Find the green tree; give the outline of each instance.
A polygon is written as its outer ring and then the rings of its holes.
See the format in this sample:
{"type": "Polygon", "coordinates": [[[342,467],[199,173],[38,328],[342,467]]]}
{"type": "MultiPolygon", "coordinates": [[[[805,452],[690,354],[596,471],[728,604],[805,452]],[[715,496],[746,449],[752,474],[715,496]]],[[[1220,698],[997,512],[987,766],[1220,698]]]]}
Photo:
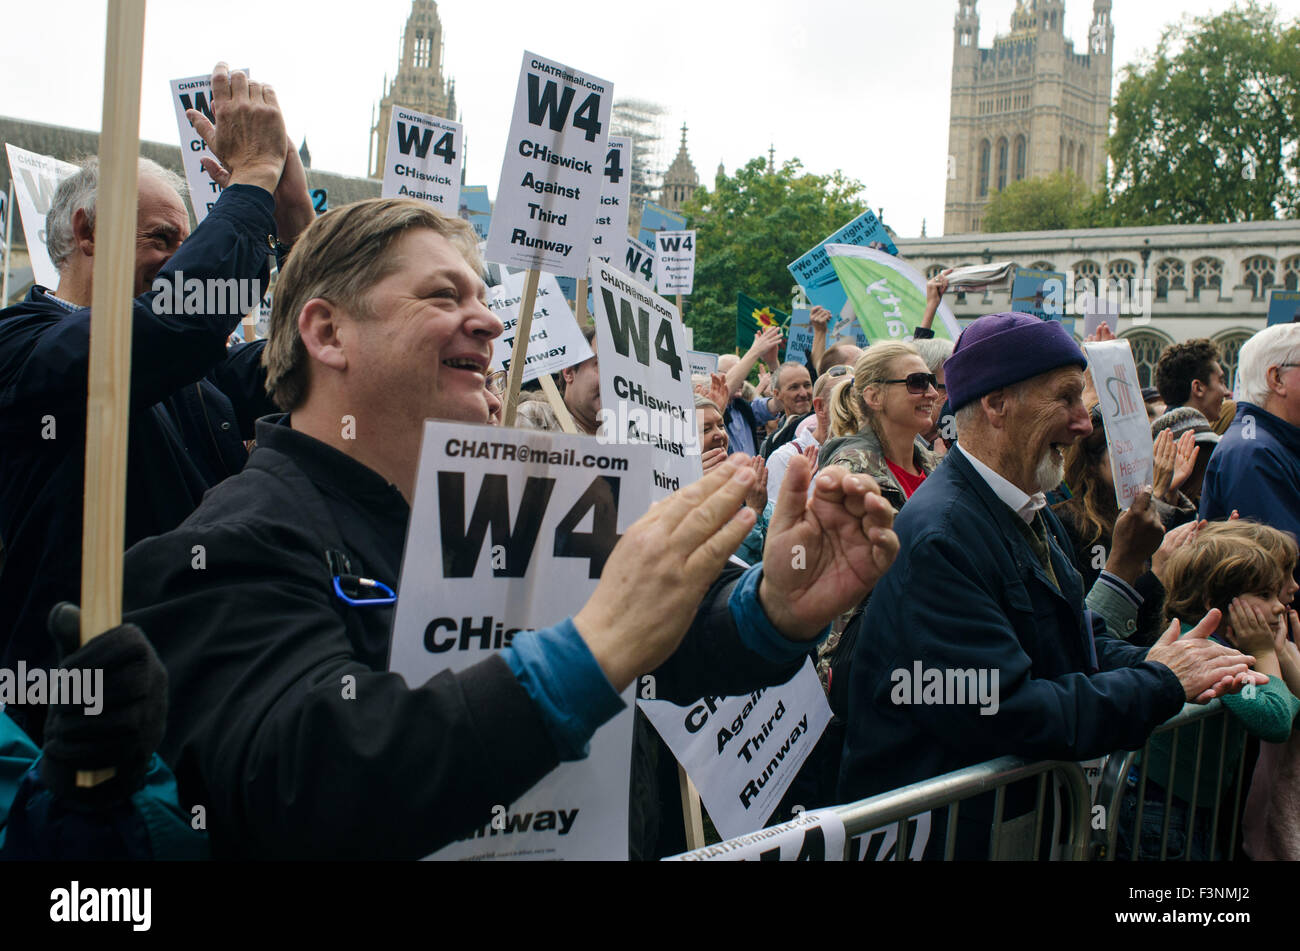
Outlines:
{"type": "Polygon", "coordinates": [[[1108,146],[1113,170],[1105,191],[1093,207],[1095,225],[1231,222],[1270,219],[1300,212],[1300,160],[1297,151],[1300,104],[1300,23],[1278,24],[1276,9],[1252,2],[1219,14],[1168,27],[1152,57],[1125,68],[1113,110],[1117,126],[1108,146]]]}
{"type": "Polygon", "coordinates": [[[685,209],[689,227],[697,231],[697,254],[693,292],[686,300],[686,324],[694,329],[696,349],[719,353],[731,352],[735,344],[736,295],[738,291],[787,311],[794,281],[785,266],[867,208],[859,197],[863,186],[837,171],[829,175],[806,174],[796,158],[769,173],[767,159],[757,157],[731,175],[720,178],[714,191],[698,190],[685,209]]]}
{"type": "Polygon", "coordinates": [[[992,197],[982,217],[982,229],[987,232],[1062,230],[1087,226],[1088,189],[1082,179],[1068,171],[1055,173],[1045,178],[1027,179],[1011,183],[992,197]]]}

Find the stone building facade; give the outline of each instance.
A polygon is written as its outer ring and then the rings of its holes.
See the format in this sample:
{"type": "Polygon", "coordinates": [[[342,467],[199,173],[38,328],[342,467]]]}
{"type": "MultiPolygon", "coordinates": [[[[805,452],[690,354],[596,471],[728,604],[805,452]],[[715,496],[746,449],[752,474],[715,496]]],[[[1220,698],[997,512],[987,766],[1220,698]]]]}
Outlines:
{"type": "Polygon", "coordinates": [[[1009,33],[996,36],[990,49],[978,46],[979,22],[976,0],[959,0],[955,22],[951,90],[948,175],[943,233],[951,235],[980,231],[982,212],[991,195],[1012,182],[1070,169],[1091,187],[1105,170],[1112,77],[1113,25],[1111,21],[1111,0],[1095,0],[1087,47],[1080,53],[1063,33],[1064,0],[1018,0],[1009,33]]]}
{"type": "MultiPolygon", "coordinates": [[[[1248,223],[958,235],[897,241],[901,256],[928,278],[948,267],[1008,260],[1022,267],[1068,273],[1091,289],[1122,298],[1119,335],[1131,341],[1142,384],[1147,385],[1158,354],[1168,344],[1202,336],[1219,343],[1230,379],[1242,342],[1266,325],[1268,288],[1300,289],[1300,221],[1264,221],[1248,223]]],[[[1013,310],[1010,291],[946,296],[962,325],[983,314],[1013,310]]],[[[1076,318],[1075,336],[1082,334],[1083,320],[1076,318]]]]}
{"type": "Polygon", "coordinates": [[[401,40],[398,70],[390,84],[385,76],[386,91],[379,104],[377,116],[372,113],[371,146],[368,175],[382,180],[393,106],[398,105],[420,112],[458,121],[455,97],[455,82],[442,76],[443,44],[442,28],[435,0],[414,0],[401,40]]]}
{"type": "Polygon", "coordinates": [[[661,193],[660,204],[670,210],[679,212],[700,186],[699,176],[688,154],[686,139],[687,127],[684,122],[681,128],[681,141],[678,153],[665,173],[661,193]]]}

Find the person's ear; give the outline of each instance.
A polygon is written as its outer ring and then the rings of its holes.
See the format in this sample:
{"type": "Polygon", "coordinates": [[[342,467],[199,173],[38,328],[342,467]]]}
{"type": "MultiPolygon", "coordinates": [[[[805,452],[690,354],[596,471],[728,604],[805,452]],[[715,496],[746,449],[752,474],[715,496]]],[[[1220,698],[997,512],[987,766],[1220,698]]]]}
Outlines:
{"type": "Polygon", "coordinates": [[[306,351],[311,359],[339,372],[346,371],[348,364],[344,343],[340,336],[340,316],[333,304],[322,298],[313,298],[306,303],[300,312],[298,320],[299,333],[306,351]]]}
{"type": "Polygon", "coordinates": [[[1005,428],[1012,401],[1006,389],[997,389],[981,397],[980,403],[985,412],[986,418],[995,428],[1005,428]]]}
{"type": "Polygon", "coordinates": [[[561,370],[561,376],[567,387],[572,384],[576,378],[576,370],[572,367],[567,367],[561,370]]]}
{"type": "Polygon", "coordinates": [[[93,257],[94,251],[94,227],[84,209],[78,209],[73,213],[72,227],[74,242],[80,252],[87,257],[93,257]]]}

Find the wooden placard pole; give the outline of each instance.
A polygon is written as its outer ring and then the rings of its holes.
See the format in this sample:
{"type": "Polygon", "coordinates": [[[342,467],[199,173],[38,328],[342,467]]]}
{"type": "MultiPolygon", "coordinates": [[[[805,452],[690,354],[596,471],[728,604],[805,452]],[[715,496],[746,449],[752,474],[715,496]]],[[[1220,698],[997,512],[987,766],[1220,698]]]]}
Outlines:
{"type": "Polygon", "coordinates": [[[508,428],[515,426],[519,396],[533,313],[541,271],[531,267],[526,273],[525,282],[519,307],[515,338],[513,342],[502,425],[508,428]]]}
{"type": "Polygon", "coordinates": [[[9,282],[12,251],[12,222],[14,215],[14,183],[11,176],[8,188],[8,194],[5,207],[5,238],[3,282],[0,288],[0,308],[8,307],[9,282]]]}
{"type": "Polygon", "coordinates": [[[577,284],[575,307],[575,317],[580,327],[585,328],[588,318],[587,303],[589,283],[586,277],[578,279],[577,284]]]}
{"type": "MultiPolygon", "coordinates": [[[[108,0],[105,70],[93,275],[86,438],[81,587],[81,644],[121,623],[131,345],[131,313],[134,284],[138,191],[139,120],[146,0],[108,0]]],[[[114,769],[77,772],[77,786],[93,786],[113,776],[114,769]]]]}
{"type": "Polygon", "coordinates": [[[578,429],[550,373],[541,373],[538,379],[552,409],[555,413],[562,430],[569,434],[578,434],[578,429]]]}
{"type": "Polygon", "coordinates": [[[682,766],[678,762],[679,782],[687,846],[687,850],[691,851],[703,847],[705,843],[703,828],[701,803],[698,791],[682,766]]]}

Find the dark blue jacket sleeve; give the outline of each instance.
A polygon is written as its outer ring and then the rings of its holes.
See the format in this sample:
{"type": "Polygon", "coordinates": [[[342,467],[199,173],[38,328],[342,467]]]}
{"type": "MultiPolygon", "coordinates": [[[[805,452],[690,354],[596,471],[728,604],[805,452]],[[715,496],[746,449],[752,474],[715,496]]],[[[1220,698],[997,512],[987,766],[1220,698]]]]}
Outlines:
{"type": "MultiPolygon", "coordinates": [[[[177,297],[170,290],[175,282],[214,279],[256,279],[264,290],[268,276],[269,236],[274,234],[274,203],[269,193],[257,186],[237,185],[227,188],[207,217],[160,270],[153,287],[167,286],[167,300],[157,300],[161,292],[152,288],[134,301],[132,316],[131,397],[133,406],[153,405],[183,386],[197,381],[227,357],[225,341],[244,315],[238,312],[239,294],[212,295],[226,298],[225,305],[205,314],[170,314],[177,297]]],[[[40,325],[31,340],[5,341],[0,328],[0,348],[7,344],[21,348],[22,358],[9,362],[2,385],[15,395],[15,402],[34,402],[50,407],[79,407],[84,414],[89,360],[90,310],[84,307],[65,318],[40,325]]],[[[30,326],[15,325],[11,333],[30,332],[30,326]]]]}

